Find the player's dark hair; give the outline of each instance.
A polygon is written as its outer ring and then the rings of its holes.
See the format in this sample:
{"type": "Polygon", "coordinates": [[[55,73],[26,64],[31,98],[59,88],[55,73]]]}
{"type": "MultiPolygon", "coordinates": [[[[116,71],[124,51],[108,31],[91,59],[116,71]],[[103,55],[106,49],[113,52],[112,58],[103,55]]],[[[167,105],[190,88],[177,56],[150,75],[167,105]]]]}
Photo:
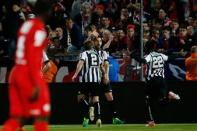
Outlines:
{"type": "Polygon", "coordinates": [[[157,41],[153,40],[148,41],[145,45],[145,53],[147,54],[155,50],[157,45],[157,41]]]}
{"type": "Polygon", "coordinates": [[[33,12],[37,15],[42,15],[47,13],[51,11],[52,9],[53,4],[52,0],[37,0],[37,1],[34,6],[33,8],[33,12]]]}
{"type": "Polygon", "coordinates": [[[89,50],[93,48],[94,46],[94,42],[90,40],[88,40],[84,42],[84,44],[85,50],[89,50]]]}

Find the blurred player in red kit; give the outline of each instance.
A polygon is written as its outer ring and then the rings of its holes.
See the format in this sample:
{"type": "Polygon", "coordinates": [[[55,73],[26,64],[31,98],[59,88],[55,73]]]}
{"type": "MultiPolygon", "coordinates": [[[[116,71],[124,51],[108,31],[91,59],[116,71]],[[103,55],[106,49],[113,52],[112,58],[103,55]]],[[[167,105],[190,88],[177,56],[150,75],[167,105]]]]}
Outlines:
{"type": "Polygon", "coordinates": [[[50,113],[50,97],[47,84],[44,81],[41,76],[41,67],[42,61],[43,51],[47,43],[47,34],[45,30],[45,24],[49,18],[51,13],[51,9],[52,3],[48,0],[38,0],[33,4],[32,3],[33,10],[37,17],[27,21],[22,25],[18,32],[17,47],[16,52],[15,65],[12,70],[9,79],[9,90],[10,112],[10,118],[4,123],[2,131],[17,131],[20,127],[24,125],[26,120],[30,118],[34,118],[34,131],[48,131],[48,120],[50,113]]]}

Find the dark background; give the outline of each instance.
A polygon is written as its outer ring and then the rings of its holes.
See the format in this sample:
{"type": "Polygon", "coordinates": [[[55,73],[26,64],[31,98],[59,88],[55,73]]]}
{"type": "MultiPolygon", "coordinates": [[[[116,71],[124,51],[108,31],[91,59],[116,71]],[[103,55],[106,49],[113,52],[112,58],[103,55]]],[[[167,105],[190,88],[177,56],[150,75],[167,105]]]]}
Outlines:
{"type": "MultiPolygon", "coordinates": [[[[156,110],[154,114],[156,123],[197,123],[197,102],[196,104],[197,96],[197,82],[173,81],[168,82],[169,86],[172,90],[180,95],[181,99],[180,101],[173,101],[166,107],[162,107],[155,105],[156,110]]],[[[51,84],[50,86],[52,105],[52,109],[51,124],[77,124],[81,123],[82,119],[80,111],[80,108],[77,103],[77,99],[76,95],[77,93],[77,89],[80,85],[79,83],[75,84],[76,83],[68,83],[64,84],[51,84]]],[[[128,123],[145,123],[144,112],[145,109],[144,94],[145,83],[141,82],[131,82],[127,83],[112,83],[113,88],[114,92],[114,96],[117,103],[117,107],[120,113],[120,117],[128,123]]],[[[8,91],[7,84],[0,84],[0,125],[8,118],[8,91]]],[[[111,121],[108,108],[106,101],[102,94],[101,99],[101,103],[102,119],[104,123],[110,123],[111,121]]]]}

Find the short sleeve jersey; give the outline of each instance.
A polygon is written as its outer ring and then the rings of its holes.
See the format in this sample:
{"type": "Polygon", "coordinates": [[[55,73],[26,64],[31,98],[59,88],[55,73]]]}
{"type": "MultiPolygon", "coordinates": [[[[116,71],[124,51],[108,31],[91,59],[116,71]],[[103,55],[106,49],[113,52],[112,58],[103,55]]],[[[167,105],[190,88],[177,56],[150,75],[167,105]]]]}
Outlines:
{"type": "Polygon", "coordinates": [[[167,60],[168,60],[168,56],[164,55],[165,54],[154,52],[152,52],[146,56],[145,59],[148,65],[147,73],[148,75],[147,74],[147,79],[149,80],[154,77],[163,77],[163,78],[165,77],[164,72],[164,65],[167,60]]]}

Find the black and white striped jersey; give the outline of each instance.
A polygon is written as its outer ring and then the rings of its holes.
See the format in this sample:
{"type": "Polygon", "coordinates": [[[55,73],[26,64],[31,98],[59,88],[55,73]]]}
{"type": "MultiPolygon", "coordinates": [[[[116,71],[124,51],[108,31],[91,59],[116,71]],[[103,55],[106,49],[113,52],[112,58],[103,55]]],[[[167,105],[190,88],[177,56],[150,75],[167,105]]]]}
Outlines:
{"type": "Polygon", "coordinates": [[[152,52],[146,56],[145,59],[148,65],[147,74],[147,79],[150,80],[151,78],[158,77],[164,77],[162,78],[166,77],[164,75],[164,65],[167,60],[168,60],[168,56],[165,55],[161,53],[156,52],[152,52]]]}
{"type": "MultiPolygon", "coordinates": [[[[101,65],[104,65],[104,62],[109,60],[108,59],[109,56],[107,52],[103,50],[99,50],[98,53],[101,61],[101,65]]],[[[100,67],[101,77],[103,77],[103,72],[101,68],[100,67]]]]}
{"type": "Polygon", "coordinates": [[[83,60],[84,61],[84,65],[80,73],[79,80],[81,82],[100,82],[101,80],[100,68],[101,60],[98,53],[94,50],[89,50],[82,52],[80,55],[80,60],[83,60]]]}
{"type": "Polygon", "coordinates": [[[98,53],[102,63],[103,65],[104,61],[108,61],[108,58],[109,56],[107,52],[103,50],[99,50],[98,53]]]}

